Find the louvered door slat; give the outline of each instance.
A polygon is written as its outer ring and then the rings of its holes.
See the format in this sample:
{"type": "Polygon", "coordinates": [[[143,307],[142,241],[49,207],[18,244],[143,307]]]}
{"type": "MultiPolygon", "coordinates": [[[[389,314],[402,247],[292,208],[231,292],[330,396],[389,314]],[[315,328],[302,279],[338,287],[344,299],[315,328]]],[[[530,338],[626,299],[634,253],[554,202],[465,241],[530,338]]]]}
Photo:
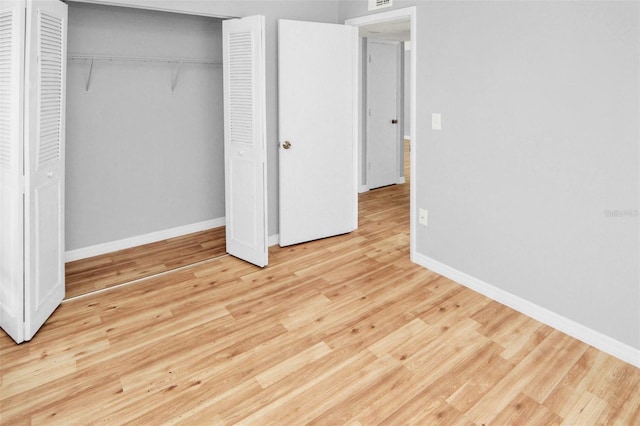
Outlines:
{"type": "Polygon", "coordinates": [[[39,124],[40,134],[38,152],[38,168],[50,162],[60,159],[61,151],[61,146],[62,82],[63,59],[62,54],[63,32],[62,20],[58,17],[42,12],[39,15],[39,53],[40,61],[39,65],[40,85],[40,120],[39,124]]]}
{"type": "Polygon", "coordinates": [[[12,35],[13,31],[12,20],[13,22],[13,11],[10,9],[0,12],[0,56],[1,60],[0,73],[0,113],[0,169],[10,170],[13,165],[13,151],[11,138],[13,125],[12,114],[12,93],[14,82],[12,73],[13,65],[12,61],[13,57],[12,53],[13,39],[12,35]]]}
{"type": "Polygon", "coordinates": [[[229,35],[229,64],[230,76],[229,80],[230,106],[231,106],[230,117],[231,139],[233,143],[242,143],[251,145],[254,143],[253,138],[254,119],[252,106],[253,102],[253,45],[251,33],[247,32],[241,33],[233,33],[229,35]]]}

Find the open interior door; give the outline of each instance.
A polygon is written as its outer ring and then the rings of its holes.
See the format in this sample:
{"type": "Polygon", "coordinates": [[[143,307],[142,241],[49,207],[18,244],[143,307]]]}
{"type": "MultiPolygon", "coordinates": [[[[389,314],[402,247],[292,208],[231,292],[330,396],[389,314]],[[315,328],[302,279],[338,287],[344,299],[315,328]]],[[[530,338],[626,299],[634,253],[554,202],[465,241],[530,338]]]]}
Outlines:
{"type": "Polygon", "coordinates": [[[228,253],[261,267],[268,265],[267,220],[266,139],[265,69],[264,53],[265,49],[264,16],[253,16],[240,19],[225,20],[223,26],[224,122],[226,236],[226,248],[228,253]]]}
{"type": "Polygon", "coordinates": [[[354,27],[332,24],[279,20],[279,151],[280,245],[285,246],[346,233],[357,228],[357,84],[358,30],[354,27]]]}
{"type": "Polygon", "coordinates": [[[0,327],[14,340],[19,343],[24,341],[24,328],[23,309],[24,305],[23,278],[24,274],[23,249],[23,194],[24,190],[23,171],[23,134],[24,44],[26,1],[22,0],[14,1],[2,1],[0,12],[0,53],[3,63],[0,69],[0,152],[0,327]]]}
{"type": "Polygon", "coordinates": [[[59,1],[33,0],[27,2],[27,15],[25,69],[25,127],[25,325],[25,340],[30,340],[36,332],[64,299],[65,291],[64,260],[64,185],[66,61],[67,5],[59,1]]]}

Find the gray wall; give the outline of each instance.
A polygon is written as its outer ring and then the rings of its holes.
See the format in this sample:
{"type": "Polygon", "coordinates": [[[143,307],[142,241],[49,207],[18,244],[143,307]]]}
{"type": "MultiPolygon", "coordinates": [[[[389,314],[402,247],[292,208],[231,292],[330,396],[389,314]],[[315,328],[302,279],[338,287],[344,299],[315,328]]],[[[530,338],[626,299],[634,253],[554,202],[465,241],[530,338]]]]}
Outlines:
{"type": "Polygon", "coordinates": [[[176,11],[193,14],[221,17],[238,17],[254,15],[265,15],[266,27],[266,64],[267,150],[268,186],[268,222],[269,235],[278,235],[278,187],[277,174],[278,170],[277,129],[278,118],[277,113],[277,19],[292,19],[334,23],[338,23],[338,0],[297,0],[293,1],[269,0],[218,0],[214,1],[192,0],[79,0],[83,3],[94,3],[117,4],[132,7],[154,8],[158,10],[169,11],[176,11]]]}
{"type": "MultiPolygon", "coordinates": [[[[608,2],[396,1],[393,8],[417,5],[418,16],[417,45],[417,103],[418,131],[416,191],[418,207],[429,209],[429,228],[417,225],[417,253],[432,258],[635,348],[640,348],[639,204],[640,76],[640,2],[608,2]],[[430,113],[442,113],[443,131],[430,130],[430,113]]],[[[341,4],[341,20],[367,14],[366,2],[346,1],[341,4]]]]}
{"type": "MultiPolygon", "coordinates": [[[[69,60],[67,81],[66,222],[66,249],[71,250],[216,218],[224,216],[223,106],[221,66],[185,64],[181,70],[174,93],[170,93],[172,74],[178,67],[172,63],[94,62],[89,92],[85,91],[89,62],[69,60]]],[[[128,56],[207,58],[221,61],[221,19],[85,4],[71,3],[69,9],[68,53],[128,56]]]]}

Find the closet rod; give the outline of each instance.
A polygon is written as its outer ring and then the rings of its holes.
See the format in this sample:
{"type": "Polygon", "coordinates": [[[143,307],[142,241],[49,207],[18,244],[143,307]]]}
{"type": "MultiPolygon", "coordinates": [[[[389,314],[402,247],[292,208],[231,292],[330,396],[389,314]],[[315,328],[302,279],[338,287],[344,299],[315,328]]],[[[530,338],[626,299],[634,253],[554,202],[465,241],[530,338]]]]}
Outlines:
{"type": "Polygon", "coordinates": [[[171,63],[182,64],[186,63],[195,64],[201,64],[222,65],[222,61],[218,61],[204,58],[178,58],[156,57],[147,57],[117,56],[91,55],[69,54],[67,59],[74,60],[84,60],[91,61],[95,60],[100,61],[117,61],[140,62],[148,62],[171,63]]]}

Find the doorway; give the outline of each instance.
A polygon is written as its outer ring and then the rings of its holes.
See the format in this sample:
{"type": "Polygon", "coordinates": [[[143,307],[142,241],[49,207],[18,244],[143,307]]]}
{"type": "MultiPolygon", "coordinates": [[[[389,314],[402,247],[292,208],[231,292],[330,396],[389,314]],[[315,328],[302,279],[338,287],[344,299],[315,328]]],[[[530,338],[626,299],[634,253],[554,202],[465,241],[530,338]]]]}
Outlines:
{"type": "MultiPolygon", "coordinates": [[[[417,41],[414,36],[417,32],[417,15],[416,6],[345,20],[345,24],[359,27],[361,40],[370,37],[380,39],[402,41],[410,50],[408,65],[405,74],[405,83],[410,89],[405,94],[405,115],[408,120],[408,130],[404,132],[409,143],[405,142],[409,157],[410,225],[410,257],[414,256],[416,243],[415,230],[415,182],[416,171],[415,153],[417,144],[416,123],[416,95],[417,41]]],[[[360,159],[359,164],[360,170],[359,177],[363,176],[365,144],[363,138],[366,122],[361,118],[365,115],[364,107],[365,103],[363,97],[364,90],[361,85],[359,103],[361,112],[359,150],[360,159]]],[[[364,40],[360,44],[361,50],[360,55],[363,59],[362,53],[364,40]]]]}
{"type": "Polygon", "coordinates": [[[364,83],[366,90],[366,114],[364,118],[366,125],[365,143],[366,149],[366,168],[365,172],[366,186],[369,190],[391,185],[404,183],[403,144],[404,134],[403,130],[404,124],[402,107],[403,103],[403,89],[404,77],[403,73],[404,51],[403,42],[367,37],[366,42],[366,58],[363,66],[366,76],[364,83]]]}

